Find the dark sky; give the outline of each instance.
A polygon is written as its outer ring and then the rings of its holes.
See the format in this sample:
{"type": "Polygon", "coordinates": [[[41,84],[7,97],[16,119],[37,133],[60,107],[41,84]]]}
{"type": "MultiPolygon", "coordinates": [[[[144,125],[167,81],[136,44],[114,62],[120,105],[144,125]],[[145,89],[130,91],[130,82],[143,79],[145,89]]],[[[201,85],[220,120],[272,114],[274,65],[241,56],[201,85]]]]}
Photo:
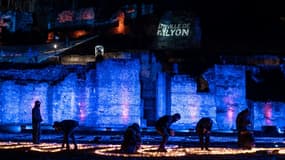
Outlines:
{"type": "Polygon", "coordinates": [[[284,33],[285,28],[284,21],[281,20],[284,13],[283,9],[281,7],[282,5],[277,1],[274,3],[266,3],[262,1],[258,2],[240,1],[213,1],[212,3],[208,2],[209,5],[199,4],[199,14],[201,17],[202,27],[204,32],[207,36],[204,38],[207,40],[213,45],[215,45],[215,42],[224,42],[221,45],[225,44],[234,47],[242,47],[255,49],[256,48],[272,49],[272,48],[276,49],[282,47],[285,41],[285,31],[284,33]]]}

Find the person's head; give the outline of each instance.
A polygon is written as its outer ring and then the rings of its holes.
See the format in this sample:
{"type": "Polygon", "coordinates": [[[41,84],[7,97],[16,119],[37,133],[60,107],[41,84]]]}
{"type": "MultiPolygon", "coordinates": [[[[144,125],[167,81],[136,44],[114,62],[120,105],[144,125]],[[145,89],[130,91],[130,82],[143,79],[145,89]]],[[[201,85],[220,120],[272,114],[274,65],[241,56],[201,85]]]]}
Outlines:
{"type": "Polygon", "coordinates": [[[35,101],[35,106],[38,107],[40,106],[41,102],[38,100],[35,101]]]}
{"type": "Polygon", "coordinates": [[[243,110],[244,115],[245,114],[249,114],[249,109],[247,108],[243,110]]]}
{"type": "Polygon", "coordinates": [[[172,115],[173,119],[174,123],[175,122],[181,119],[181,115],[178,113],[176,113],[172,115]]]}
{"type": "Polygon", "coordinates": [[[56,121],[55,121],[53,125],[53,129],[54,127],[55,131],[60,132],[61,131],[61,127],[60,122],[56,121]]]}
{"type": "Polygon", "coordinates": [[[132,127],[133,128],[137,131],[141,130],[140,129],[140,128],[138,123],[134,123],[131,125],[132,127]]]}

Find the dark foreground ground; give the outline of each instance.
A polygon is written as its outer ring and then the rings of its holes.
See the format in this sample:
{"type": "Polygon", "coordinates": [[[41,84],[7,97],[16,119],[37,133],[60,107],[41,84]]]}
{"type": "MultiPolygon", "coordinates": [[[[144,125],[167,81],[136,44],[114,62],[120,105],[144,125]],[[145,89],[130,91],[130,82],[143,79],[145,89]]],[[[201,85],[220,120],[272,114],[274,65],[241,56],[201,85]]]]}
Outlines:
{"type": "Polygon", "coordinates": [[[251,154],[246,154],[224,155],[206,155],[208,154],[200,155],[196,155],[178,156],[180,157],[173,156],[163,157],[165,156],[155,157],[135,157],[113,156],[109,156],[95,155],[93,151],[94,150],[84,150],[68,152],[66,151],[62,151],[54,153],[45,152],[45,153],[41,152],[21,150],[17,150],[13,149],[15,150],[2,150],[0,151],[1,159],[20,160],[102,160],[129,160],[127,159],[134,160],[217,160],[215,159],[224,160],[279,160],[284,160],[285,156],[283,155],[274,154],[270,154],[266,152],[259,152],[251,154]]]}

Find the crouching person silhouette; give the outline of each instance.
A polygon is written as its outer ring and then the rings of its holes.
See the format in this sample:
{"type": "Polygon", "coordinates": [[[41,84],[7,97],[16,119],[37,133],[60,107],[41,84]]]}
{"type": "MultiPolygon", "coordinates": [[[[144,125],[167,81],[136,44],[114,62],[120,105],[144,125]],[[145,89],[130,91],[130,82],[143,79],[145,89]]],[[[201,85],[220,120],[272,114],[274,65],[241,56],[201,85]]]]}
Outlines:
{"type": "Polygon", "coordinates": [[[59,121],[54,122],[53,127],[54,128],[56,132],[62,132],[64,137],[63,136],[62,148],[64,148],[66,143],[66,149],[69,150],[70,150],[69,140],[69,136],[71,138],[74,145],[74,149],[76,150],[78,149],[74,134],[75,130],[79,125],[78,121],[72,120],[64,120],[60,122],[57,122],[59,121]]]}
{"type": "Polygon", "coordinates": [[[251,125],[252,124],[250,118],[250,112],[249,108],[247,108],[238,113],[236,120],[236,125],[238,133],[238,147],[242,148],[243,149],[253,149],[251,148],[255,146],[255,141],[254,136],[252,131],[250,131],[251,125]]]}
{"type": "Polygon", "coordinates": [[[135,123],[131,124],[133,125],[128,126],[124,134],[123,141],[121,145],[121,152],[124,153],[136,153],[137,151],[140,147],[142,142],[141,137],[140,129],[139,124],[135,123]]]}

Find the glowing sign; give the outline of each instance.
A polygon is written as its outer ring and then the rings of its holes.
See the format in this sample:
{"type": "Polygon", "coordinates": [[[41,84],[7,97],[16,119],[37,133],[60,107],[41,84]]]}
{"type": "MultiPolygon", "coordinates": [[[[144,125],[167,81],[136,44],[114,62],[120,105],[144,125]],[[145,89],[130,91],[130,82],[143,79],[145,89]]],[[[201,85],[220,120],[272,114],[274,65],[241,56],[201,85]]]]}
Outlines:
{"type": "Polygon", "coordinates": [[[195,48],[200,46],[201,35],[201,31],[199,17],[192,15],[191,12],[177,11],[166,11],[162,16],[159,21],[155,30],[156,32],[154,33],[155,39],[154,37],[153,47],[157,49],[180,49],[191,48],[195,47],[195,48]]]}
{"type": "Polygon", "coordinates": [[[183,37],[188,36],[190,35],[190,31],[191,23],[179,24],[164,24],[160,23],[158,27],[157,34],[157,36],[167,36],[165,37],[172,36],[181,36],[183,37]]]}

